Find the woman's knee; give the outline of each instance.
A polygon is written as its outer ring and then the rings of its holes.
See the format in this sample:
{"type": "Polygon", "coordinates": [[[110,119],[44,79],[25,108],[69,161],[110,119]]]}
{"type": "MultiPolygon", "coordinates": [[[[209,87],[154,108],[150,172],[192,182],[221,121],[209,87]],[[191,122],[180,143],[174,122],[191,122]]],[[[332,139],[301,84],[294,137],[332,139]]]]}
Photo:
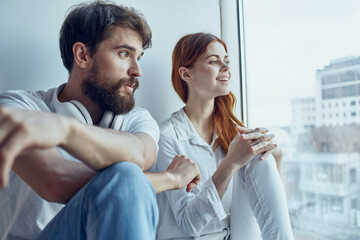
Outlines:
{"type": "Polygon", "coordinates": [[[271,155],[267,158],[264,160],[260,160],[261,155],[257,155],[246,167],[246,170],[249,171],[253,171],[261,169],[261,170],[266,171],[272,171],[277,169],[276,167],[276,163],[274,157],[271,155]]]}

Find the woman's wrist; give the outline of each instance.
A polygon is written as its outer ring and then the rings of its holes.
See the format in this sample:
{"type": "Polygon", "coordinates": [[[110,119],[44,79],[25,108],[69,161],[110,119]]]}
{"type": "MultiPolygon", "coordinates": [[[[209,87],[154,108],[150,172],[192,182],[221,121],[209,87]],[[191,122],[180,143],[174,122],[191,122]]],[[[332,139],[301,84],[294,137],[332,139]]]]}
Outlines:
{"type": "Polygon", "coordinates": [[[219,166],[219,168],[221,164],[223,164],[223,168],[225,168],[232,174],[233,174],[238,170],[243,167],[243,166],[240,161],[235,161],[230,157],[232,156],[226,156],[223,160],[219,166]]]}
{"type": "Polygon", "coordinates": [[[212,178],[217,191],[220,198],[221,199],[229,184],[232,177],[237,170],[238,168],[234,166],[231,162],[226,161],[224,158],[215,172],[212,178]]]}

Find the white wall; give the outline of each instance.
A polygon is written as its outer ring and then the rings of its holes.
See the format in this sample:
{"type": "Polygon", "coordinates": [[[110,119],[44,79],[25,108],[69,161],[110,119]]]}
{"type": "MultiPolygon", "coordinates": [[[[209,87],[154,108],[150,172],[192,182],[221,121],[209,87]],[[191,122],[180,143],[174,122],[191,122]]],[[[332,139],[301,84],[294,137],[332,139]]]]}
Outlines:
{"type": "MultiPolygon", "coordinates": [[[[0,9],[0,92],[10,89],[45,90],[67,81],[68,74],[62,63],[58,43],[58,36],[61,25],[64,19],[66,10],[71,6],[82,1],[74,0],[61,1],[33,0],[3,0],[0,9]]],[[[145,51],[141,64],[143,75],[140,79],[140,88],[136,94],[137,105],[149,109],[157,121],[160,122],[167,118],[172,112],[178,109],[183,105],[171,86],[171,58],[172,50],[179,38],[185,34],[202,31],[212,33],[220,37],[221,32],[220,9],[219,0],[124,0],[115,2],[134,7],[143,13],[153,31],[153,47],[145,51]]],[[[232,0],[227,1],[221,2],[237,2],[232,0]]]]}

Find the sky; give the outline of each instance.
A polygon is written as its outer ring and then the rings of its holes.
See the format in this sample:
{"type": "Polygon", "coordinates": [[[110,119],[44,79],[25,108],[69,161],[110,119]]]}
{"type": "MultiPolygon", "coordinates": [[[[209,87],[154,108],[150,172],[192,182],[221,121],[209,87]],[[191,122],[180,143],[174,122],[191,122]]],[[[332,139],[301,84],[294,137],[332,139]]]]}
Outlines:
{"type": "Polygon", "coordinates": [[[360,56],[360,0],[318,0],[314,1],[308,0],[275,0],[271,1],[255,0],[244,0],[245,46],[248,93],[249,127],[263,126],[270,127],[291,125],[291,100],[300,97],[315,96],[316,70],[320,69],[329,64],[330,60],[348,56],[360,56]]]}

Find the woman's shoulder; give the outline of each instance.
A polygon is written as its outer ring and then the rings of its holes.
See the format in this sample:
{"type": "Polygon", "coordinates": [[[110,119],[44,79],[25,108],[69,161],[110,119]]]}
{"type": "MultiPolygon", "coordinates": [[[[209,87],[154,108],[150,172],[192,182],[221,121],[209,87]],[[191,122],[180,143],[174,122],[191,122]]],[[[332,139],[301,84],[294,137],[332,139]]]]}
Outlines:
{"type": "Polygon", "coordinates": [[[160,134],[160,138],[171,139],[176,137],[176,135],[173,123],[171,117],[167,119],[159,124],[160,134]]]}
{"type": "Polygon", "coordinates": [[[181,109],[171,114],[171,116],[167,119],[159,124],[161,135],[165,135],[168,136],[172,134],[175,134],[177,128],[179,130],[184,123],[184,116],[183,109],[181,109]]]}

